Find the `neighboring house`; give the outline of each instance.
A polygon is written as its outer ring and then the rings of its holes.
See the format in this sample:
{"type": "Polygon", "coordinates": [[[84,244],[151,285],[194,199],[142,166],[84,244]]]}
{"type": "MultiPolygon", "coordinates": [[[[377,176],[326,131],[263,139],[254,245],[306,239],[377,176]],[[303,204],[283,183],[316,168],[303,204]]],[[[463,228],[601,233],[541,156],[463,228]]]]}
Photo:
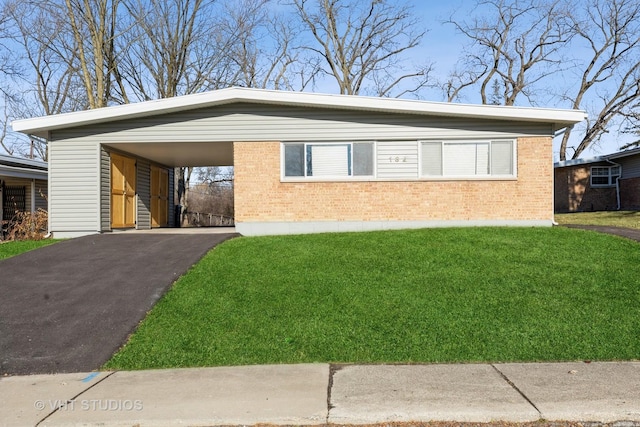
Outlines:
{"type": "Polygon", "coordinates": [[[565,212],[597,211],[623,209],[628,210],[640,210],[640,148],[623,151],[587,159],[575,159],[554,163],[554,178],[555,210],[560,213],[565,212]]]}
{"type": "Polygon", "coordinates": [[[583,111],[427,102],[421,101],[238,88],[231,88],[205,93],[45,117],[15,121],[12,129],[49,140],[49,228],[58,237],[69,237],[133,227],[143,229],[173,224],[174,190],[173,168],[179,166],[234,166],[235,214],[237,232],[248,235],[472,225],[551,225],[553,220],[553,178],[552,137],[556,131],[584,120],[583,111]]]}
{"type": "Polygon", "coordinates": [[[19,158],[11,156],[0,155],[0,209],[3,221],[11,220],[15,215],[17,211],[23,211],[34,212],[39,208],[47,210],[47,181],[48,177],[47,170],[47,163],[39,161],[19,158]]]}

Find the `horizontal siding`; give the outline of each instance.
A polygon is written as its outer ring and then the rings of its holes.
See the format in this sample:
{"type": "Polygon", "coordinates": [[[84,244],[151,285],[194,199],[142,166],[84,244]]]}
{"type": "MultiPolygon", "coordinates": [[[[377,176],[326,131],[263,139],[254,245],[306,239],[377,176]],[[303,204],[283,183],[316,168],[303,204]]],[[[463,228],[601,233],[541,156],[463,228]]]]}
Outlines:
{"type": "Polygon", "coordinates": [[[399,178],[416,179],[418,176],[418,141],[386,141],[377,143],[377,177],[381,179],[390,179],[399,178]]]}
{"type": "Polygon", "coordinates": [[[48,210],[48,182],[43,180],[36,180],[35,183],[35,209],[37,210],[39,209],[48,210]]]}
{"type": "MultiPolygon", "coordinates": [[[[551,135],[551,125],[493,120],[465,120],[457,118],[431,117],[408,114],[387,114],[314,108],[297,108],[247,104],[234,104],[225,106],[121,121],[116,123],[99,124],[52,132],[52,140],[97,141],[106,144],[112,143],[208,142],[272,140],[279,141],[314,140],[368,140],[419,139],[435,138],[512,137],[528,135],[551,135]]],[[[83,160],[91,160],[85,156],[83,160]]]]}
{"type": "Polygon", "coordinates": [[[99,153],[98,144],[94,142],[62,141],[51,141],[49,149],[49,177],[51,184],[49,197],[50,205],[50,231],[99,231],[99,153]]]}
{"type": "Polygon", "coordinates": [[[175,220],[175,175],[175,169],[171,168],[168,172],[168,178],[169,182],[168,187],[168,210],[169,208],[168,217],[168,227],[176,227],[175,220]]]}
{"type": "Polygon", "coordinates": [[[111,198],[110,171],[110,155],[101,145],[100,150],[100,215],[101,231],[111,231],[111,221],[110,212],[111,198]]]}
{"type": "Polygon", "coordinates": [[[151,229],[151,197],[150,186],[151,174],[149,161],[145,159],[137,159],[136,178],[137,207],[136,228],[141,229],[151,229]]]}
{"type": "Polygon", "coordinates": [[[614,159],[613,162],[620,164],[622,167],[622,177],[623,179],[640,177],[640,154],[635,156],[630,156],[626,158],[614,159]]]}

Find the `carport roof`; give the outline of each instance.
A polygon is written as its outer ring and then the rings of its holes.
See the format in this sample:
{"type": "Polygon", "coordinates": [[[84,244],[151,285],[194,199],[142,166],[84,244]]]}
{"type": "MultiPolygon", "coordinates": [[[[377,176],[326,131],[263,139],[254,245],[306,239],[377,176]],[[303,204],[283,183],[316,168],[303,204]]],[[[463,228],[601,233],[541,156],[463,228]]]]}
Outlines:
{"type": "Polygon", "coordinates": [[[47,139],[50,131],[89,125],[170,113],[234,103],[255,103],[273,105],[325,108],[433,116],[530,122],[550,124],[555,131],[582,121],[588,116],[584,111],[576,110],[448,103],[390,98],[280,91],[233,87],[224,89],[176,97],[55,115],[12,121],[13,130],[47,139]]]}

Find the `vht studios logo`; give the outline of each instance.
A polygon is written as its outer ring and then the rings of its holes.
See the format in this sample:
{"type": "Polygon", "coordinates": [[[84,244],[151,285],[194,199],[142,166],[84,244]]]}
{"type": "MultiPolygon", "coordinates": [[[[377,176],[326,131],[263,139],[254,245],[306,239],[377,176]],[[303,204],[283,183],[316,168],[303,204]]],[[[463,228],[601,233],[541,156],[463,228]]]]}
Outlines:
{"type": "Polygon", "coordinates": [[[78,410],[83,411],[141,411],[143,408],[143,402],[139,400],[97,399],[86,399],[82,400],[72,400],[68,401],[60,400],[38,400],[33,403],[36,410],[43,410],[47,409],[51,410],[72,411],[78,410]]]}

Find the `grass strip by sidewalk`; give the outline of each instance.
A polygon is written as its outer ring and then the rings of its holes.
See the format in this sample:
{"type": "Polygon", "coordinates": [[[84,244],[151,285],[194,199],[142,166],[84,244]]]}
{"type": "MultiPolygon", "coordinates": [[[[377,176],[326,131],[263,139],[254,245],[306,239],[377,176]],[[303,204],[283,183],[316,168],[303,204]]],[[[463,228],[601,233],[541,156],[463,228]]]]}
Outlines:
{"type": "Polygon", "coordinates": [[[210,252],[163,297],[128,342],[104,367],[108,369],[137,369],[273,363],[328,362],[376,363],[594,360],[640,359],[640,287],[639,282],[640,244],[595,232],[557,228],[466,228],[245,238],[232,239],[210,252]]]}
{"type": "Polygon", "coordinates": [[[35,249],[57,242],[53,239],[36,240],[0,242],[0,260],[14,256],[35,249]]]}

